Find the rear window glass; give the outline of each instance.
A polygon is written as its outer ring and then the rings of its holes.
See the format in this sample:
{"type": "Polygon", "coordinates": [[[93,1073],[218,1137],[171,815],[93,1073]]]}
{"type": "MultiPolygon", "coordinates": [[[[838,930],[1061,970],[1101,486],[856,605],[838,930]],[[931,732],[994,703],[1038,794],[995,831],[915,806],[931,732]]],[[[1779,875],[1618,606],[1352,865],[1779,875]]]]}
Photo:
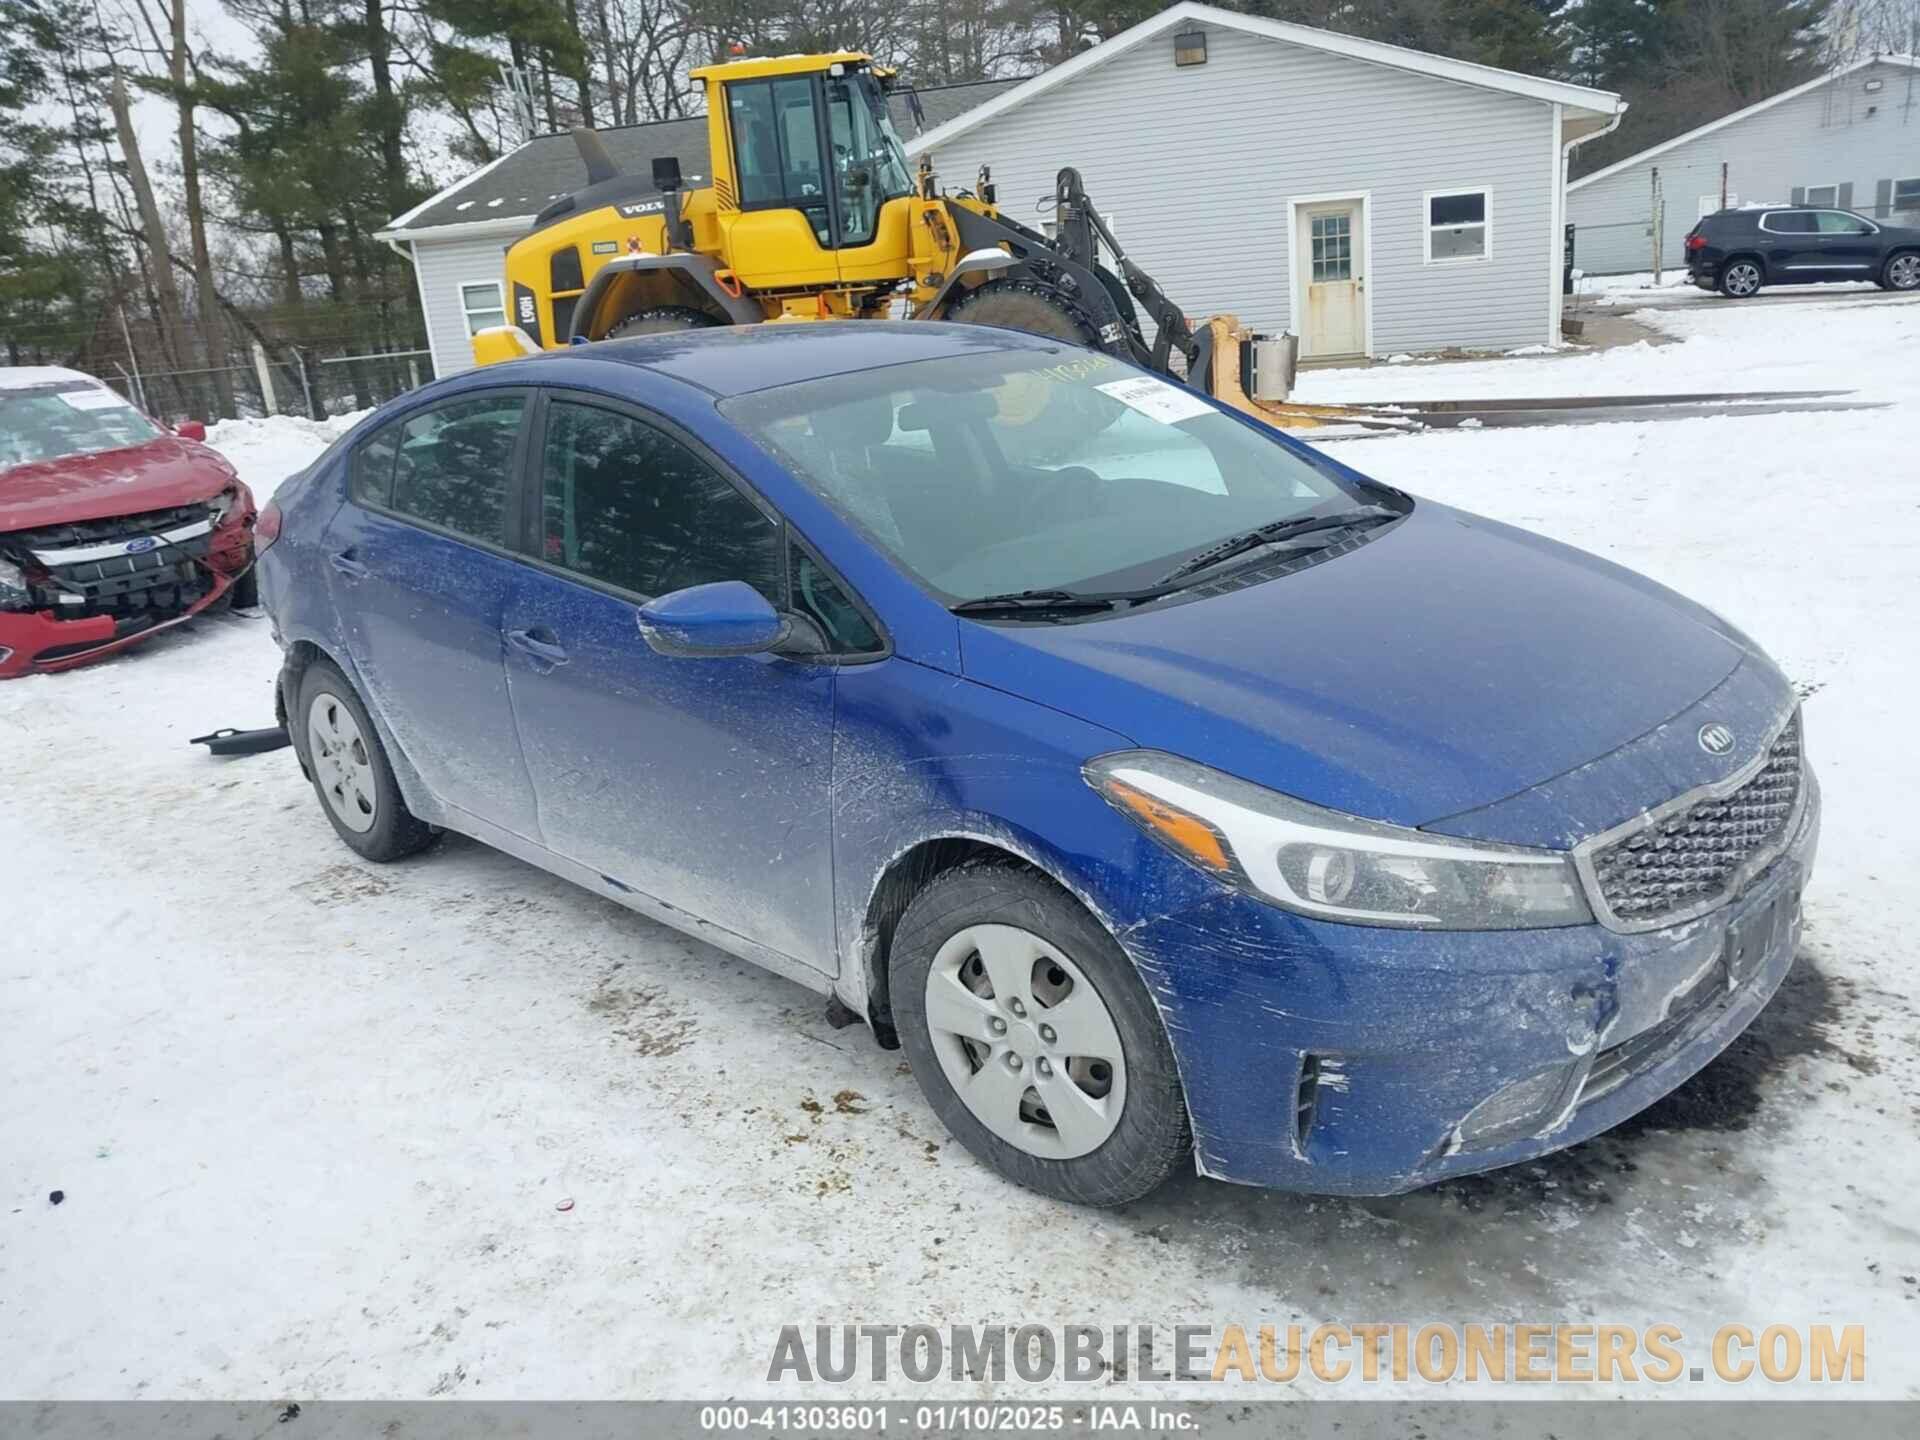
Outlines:
{"type": "Polygon", "coordinates": [[[1764,219],[1763,228],[1778,234],[1814,234],[1816,228],[1814,216],[1807,212],[1770,212],[1764,219]]]}

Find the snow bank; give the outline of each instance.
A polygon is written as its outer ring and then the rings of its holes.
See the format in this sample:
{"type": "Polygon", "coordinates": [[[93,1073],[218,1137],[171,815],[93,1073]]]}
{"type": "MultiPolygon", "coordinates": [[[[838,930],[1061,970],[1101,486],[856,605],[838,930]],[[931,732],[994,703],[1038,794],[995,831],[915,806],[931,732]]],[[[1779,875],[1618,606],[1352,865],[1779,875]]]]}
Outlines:
{"type": "Polygon", "coordinates": [[[208,443],[220,451],[232,462],[261,504],[270,498],[283,480],[298,472],[372,411],[362,410],[317,421],[302,416],[282,415],[219,422],[209,427],[208,443]]]}

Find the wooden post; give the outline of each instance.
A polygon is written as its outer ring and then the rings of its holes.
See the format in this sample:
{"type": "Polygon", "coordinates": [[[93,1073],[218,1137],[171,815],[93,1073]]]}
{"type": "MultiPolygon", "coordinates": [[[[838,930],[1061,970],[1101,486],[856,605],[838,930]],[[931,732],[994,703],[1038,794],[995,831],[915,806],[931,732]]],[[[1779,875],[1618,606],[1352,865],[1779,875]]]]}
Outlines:
{"type": "Polygon", "coordinates": [[[270,366],[264,348],[257,339],[251,342],[251,351],[263,398],[264,410],[270,415],[279,413],[270,366]]]}

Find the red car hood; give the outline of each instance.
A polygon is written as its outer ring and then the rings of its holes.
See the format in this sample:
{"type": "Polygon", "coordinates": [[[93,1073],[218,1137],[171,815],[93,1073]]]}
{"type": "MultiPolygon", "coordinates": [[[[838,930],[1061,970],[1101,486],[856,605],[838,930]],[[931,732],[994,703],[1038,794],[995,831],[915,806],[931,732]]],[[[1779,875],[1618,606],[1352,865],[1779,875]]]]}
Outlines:
{"type": "Polygon", "coordinates": [[[193,442],[166,435],[133,447],[20,465],[0,471],[0,533],[170,508],[213,498],[236,479],[236,473],[217,452],[193,442]]]}

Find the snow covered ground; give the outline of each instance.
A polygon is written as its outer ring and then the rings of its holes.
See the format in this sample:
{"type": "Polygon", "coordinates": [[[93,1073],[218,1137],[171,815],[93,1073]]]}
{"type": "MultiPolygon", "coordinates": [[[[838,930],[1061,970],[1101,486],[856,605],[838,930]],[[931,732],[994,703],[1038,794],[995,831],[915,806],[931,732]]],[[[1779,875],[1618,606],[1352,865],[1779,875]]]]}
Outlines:
{"type": "MultiPolygon", "coordinates": [[[[1001,1184],[945,1138],[897,1056],[826,1024],[815,997],[497,854],[457,840],[393,868],[362,865],[334,838],[288,752],[221,764],[186,744],[191,734],[267,722],[276,657],[263,620],[217,617],[90,670],[0,685],[0,894],[9,936],[0,969],[0,1397],[621,1397],[779,1394],[762,1379],[781,1324],[956,1322],[1672,1321],[1698,1356],[1719,1323],[1864,1323],[1871,1394],[1920,1396],[1919,974],[1920,750],[1911,740],[1920,692],[1920,400],[1913,395],[1920,303],[1882,303],[1671,310],[1656,319],[1684,343],[1583,355],[1313,374],[1307,399],[1852,386],[1887,409],[1369,439],[1339,445],[1341,458],[1412,490],[1539,529],[1647,572],[1716,607],[1770,648],[1806,692],[1808,746],[1826,787],[1826,826],[1801,960],[1778,1000],[1720,1062],[1634,1123],[1547,1161],[1386,1201],[1314,1200],[1186,1179],[1121,1214],[1077,1212],[1001,1184]]],[[[275,420],[220,427],[215,438],[263,495],[325,444],[330,428],[275,420]]]]}

